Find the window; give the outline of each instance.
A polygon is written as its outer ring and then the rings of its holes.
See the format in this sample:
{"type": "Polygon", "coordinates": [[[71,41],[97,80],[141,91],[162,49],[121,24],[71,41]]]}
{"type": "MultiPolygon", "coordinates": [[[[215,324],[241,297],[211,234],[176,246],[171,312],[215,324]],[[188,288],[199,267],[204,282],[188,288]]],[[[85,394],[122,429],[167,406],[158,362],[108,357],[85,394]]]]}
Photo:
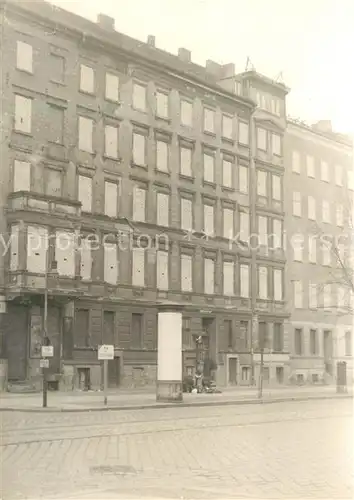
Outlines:
{"type": "Polygon", "coordinates": [[[137,165],[146,165],[146,136],[138,133],[133,133],[133,163],[137,165]]]}
{"type": "Polygon", "coordinates": [[[157,252],[157,289],[162,290],[168,290],[169,286],[169,275],[168,264],[169,260],[168,252],[159,250],[157,252]]]}
{"type": "Polygon", "coordinates": [[[266,130],[261,128],[257,128],[257,148],[264,151],[267,151],[267,132],[266,130]]]}
{"type": "Polygon", "coordinates": [[[274,200],[281,201],[282,198],[281,193],[281,180],[280,176],[276,175],[272,175],[272,199],[274,200]]]}
{"type": "Polygon", "coordinates": [[[297,233],[296,237],[292,239],[293,247],[294,260],[300,262],[304,261],[303,260],[303,256],[304,240],[302,235],[297,233]]]}
{"type": "Polygon", "coordinates": [[[192,204],[192,200],[187,199],[185,198],[181,198],[181,228],[185,230],[189,231],[193,229],[193,219],[192,204]]]}
{"type": "Polygon", "coordinates": [[[308,177],[316,178],[315,177],[315,166],[314,157],[310,155],[307,155],[306,157],[307,173],[308,177]]]}
{"type": "Polygon", "coordinates": [[[338,286],[337,289],[337,295],[338,307],[341,308],[345,308],[346,306],[346,290],[344,287],[338,286]]]}
{"type": "Polygon", "coordinates": [[[114,182],[105,181],[105,199],[104,201],[105,205],[104,212],[106,216],[113,217],[117,217],[118,213],[118,184],[114,182]]]}
{"type": "Polygon", "coordinates": [[[145,248],[140,248],[134,247],[132,251],[132,285],[138,287],[145,287],[145,248]]]}
{"type": "Polygon", "coordinates": [[[17,69],[25,71],[33,74],[33,49],[31,45],[21,41],[17,41],[17,61],[16,65],[17,69]]]}
{"type": "Polygon", "coordinates": [[[249,265],[247,264],[241,264],[240,267],[240,293],[241,297],[245,298],[249,298],[250,284],[249,265]]]}
{"type": "Polygon", "coordinates": [[[106,99],[114,102],[118,102],[119,100],[119,78],[118,76],[111,73],[106,73],[105,91],[105,95],[106,99]]]}
{"type": "Polygon", "coordinates": [[[301,200],[301,193],[299,192],[293,192],[293,215],[301,217],[302,213],[301,200]]]}
{"type": "Polygon", "coordinates": [[[105,128],[105,154],[107,157],[114,158],[118,158],[118,128],[114,126],[106,125],[105,128]]]}
{"type": "Polygon", "coordinates": [[[60,197],[62,194],[62,171],[50,168],[45,168],[45,183],[44,190],[46,195],[60,197]]]}
{"type": "Polygon", "coordinates": [[[310,354],[312,355],[316,355],[318,354],[317,335],[317,331],[313,329],[311,329],[310,332],[310,354]]]}
{"type": "Polygon", "coordinates": [[[233,138],[233,118],[229,116],[225,115],[222,115],[222,135],[224,138],[231,139],[233,138]]]}
{"type": "Polygon", "coordinates": [[[300,174],[301,172],[300,157],[300,153],[297,151],[293,151],[292,154],[292,172],[300,174]]]}
{"type": "Polygon", "coordinates": [[[331,286],[330,284],[326,284],[323,288],[323,304],[325,308],[330,308],[333,304],[332,305],[331,294],[331,286]]]}
{"type": "Polygon", "coordinates": [[[47,119],[49,124],[51,125],[46,128],[48,141],[59,144],[63,144],[64,122],[64,109],[53,105],[48,105],[47,111],[48,115],[47,114],[47,119]]]}
{"type": "Polygon", "coordinates": [[[92,119],[80,116],[79,119],[79,149],[86,152],[93,153],[93,121],[92,119]]]}
{"type": "Polygon", "coordinates": [[[13,187],[13,191],[31,191],[31,165],[29,162],[25,162],[17,160],[15,160],[14,163],[13,187]]]}
{"type": "Polygon", "coordinates": [[[272,133],[272,149],[273,155],[280,156],[281,156],[282,152],[281,151],[281,139],[280,135],[272,133]]]}
{"type": "Polygon", "coordinates": [[[273,278],[274,276],[274,300],[278,301],[282,301],[283,299],[283,271],[280,269],[274,269],[273,278]]]}
{"type": "Polygon", "coordinates": [[[186,126],[191,127],[193,122],[193,108],[192,103],[184,100],[181,100],[181,121],[182,125],[186,126]]]}
{"type": "Polygon", "coordinates": [[[192,176],[192,149],[183,147],[181,147],[180,150],[180,172],[181,174],[189,177],[192,176]]]}
{"type": "Polygon", "coordinates": [[[169,225],[169,195],[165,193],[157,193],[157,225],[168,227],[169,225]]]}
{"type": "Polygon", "coordinates": [[[204,204],[204,230],[205,234],[209,235],[213,235],[214,233],[214,206],[206,204],[204,204]]]}
{"type": "Polygon", "coordinates": [[[309,286],[309,308],[312,309],[317,309],[317,285],[314,283],[310,283],[309,286]]]}
{"type": "Polygon", "coordinates": [[[241,121],[239,122],[238,133],[238,139],[240,144],[247,145],[249,144],[249,124],[241,121]]]}
{"type": "Polygon", "coordinates": [[[46,251],[48,244],[48,232],[46,228],[37,226],[27,226],[27,271],[37,273],[45,273],[46,267],[46,251]]]}
{"type": "Polygon", "coordinates": [[[144,317],[143,314],[135,313],[132,314],[131,329],[131,336],[132,348],[139,349],[143,348],[144,340],[144,331],[143,326],[144,322],[143,321],[144,317]]]}
{"type": "Polygon", "coordinates": [[[225,338],[227,341],[227,347],[230,349],[234,348],[233,347],[233,327],[232,320],[224,320],[224,326],[225,338]]]}
{"type": "Polygon", "coordinates": [[[94,72],[93,68],[82,64],[80,66],[80,90],[87,93],[93,94],[94,92],[94,72]]]}
{"type": "Polygon", "coordinates": [[[204,181],[213,183],[214,181],[214,156],[207,154],[204,153],[204,181]]]}
{"type": "Polygon", "coordinates": [[[223,237],[229,239],[233,239],[234,233],[234,210],[229,208],[224,208],[223,211],[223,237]]]}
{"type": "Polygon", "coordinates": [[[64,83],[65,77],[65,61],[64,57],[58,54],[51,53],[50,56],[49,63],[50,71],[50,75],[51,81],[57,82],[60,83],[64,83]]]}
{"type": "Polygon", "coordinates": [[[234,262],[224,261],[223,266],[223,294],[226,296],[233,296],[234,294],[234,262]]]}
{"type": "Polygon", "coordinates": [[[300,281],[294,281],[294,304],[295,308],[303,308],[303,291],[302,282],[300,281]]]}
{"type": "Polygon", "coordinates": [[[323,200],[322,205],[322,214],[323,222],[327,223],[331,223],[331,219],[330,206],[329,202],[325,200],[323,200]]]}
{"type": "Polygon", "coordinates": [[[75,277],[75,235],[72,233],[61,231],[56,231],[55,248],[55,259],[57,263],[57,273],[62,276],[75,277]]]}
{"type": "Polygon", "coordinates": [[[259,245],[263,246],[268,247],[268,217],[260,216],[258,216],[258,239],[259,245]]]}
{"type": "Polygon", "coordinates": [[[267,347],[268,343],[268,326],[266,322],[259,322],[258,331],[258,346],[259,348],[263,348],[267,347]]]}
{"type": "Polygon", "coordinates": [[[308,196],[308,218],[312,220],[316,220],[316,201],[314,197],[310,196],[308,196]]]}
{"type": "Polygon", "coordinates": [[[240,234],[239,236],[241,241],[245,242],[249,242],[250,234],[250,220],[249,213],[245,212],[240,212],[240,234]]]}
{"type": "Polygon", "coordinates": [[[215,292],[215,262],[213,259],[209,258],[205,258],[204,261],[204,293],[213,295],[215,292]]]}
{"type": "Polygon", "coordinates": [[[294,338],[295,354],[298,355],[302,355],[303,353],[303,333],[302,329],[295,329],[295,340],[294,338]]]}
{"type": "Polygon", "coordinates": [[[250,375],[250,368],[245,366],[243,366],[242,369],[242,381],[245,382],[249,381],[250,375]]]}
{"type": "Polygon", "coordinates": [[[321,162],[321,180],[327,182],[329,182],[329,166],[327,162],[323,160],[321,162]]]}
{"type": "Polygon", "coordinates": [[[263,266],[259,266],[258,269],[258,290],[259,298],[262,299],[268,299],[268,268],[263,266]]]}
{"type": "Polygon", "coordinates": [[[267,172],[260,170],[258,171],[257,172],[257,192],[258,196],[266,197],[267,195],[267,172]]]}
{"type": "Polygon", "coordinates": [[[168,171],[169,157],[169,145],[165,141],[161,141],[157,140],[156,143],[156,168],[161,171],[166,172],[168,171]]]}
{"type": "Polygon", "coordinates": [[[222,161],[222,180],[223,186],[230,187],[231,189],[232,185],[232,162],[228,160],[224,159],[222,161]]]}
{"type": "Polygon", "coordinates": [[[184,292],[192,292],[193,287],[192,270],[193,269],[192,264],[192,256],[183,254],[181,256],[181,290],[184,292]]]}
{"type": "Polygon", "coordinates": [[[273,340],[273,350],[276,352],[282,352],[283,350],[283,333],[282,324],[278,323],[274,323],[273,340]]]}
{"type": "Polygon", "coordinates": [[[134,84],[133,85],[133,108],[137,110],[144,111],[146,111],[146,90],[147,90],[145,86],[136,83],[134,84]]]}
{"type": "Polygon", "coordinates": [[[322,264],[328,266],[332,265],[331,264],[331,252],[330,243],[328,242],[322,244],[322,264]]]}
{"type": "Polygon", "coordinates": [[[90,177],[79,175],[78,180],[78,201],[80,201],[82,205],[81,209],[84,212],[92,212],[92,178],[90,177]]]}
{"type": "Polygon", "coordinates": [[[343,226],[344,222],[344,214],[343,205],[337,205],[336,210],[336,222],[337,226],[343,226]]]}
{"type": "Polygon", "coordinates": [[[214,111],[207,108],[204,108],[204,131],[212,133],[216,132],[215,131],[215,113],[214,111]]]}
{"type": "Polygon", "coordinates": [[[136,221],[145,222],[146,218],[146,190],[137,186],[135,186],[133,194],[133,220],[136,221]]]}
{"type": "Polygon", "coordinates": [[[74,346],[79,347],[85,347],[89,346],[90,324],[90,310],[80,309],[75,311],[75,328],[73,329],[74,333],[74,346]]]}
{"type": "Polygon", "coordinates": [[[168,95],[164,93],[160,92],[156,92],[156,112],[157,116],[163,118],[167,119],[169,116],[168,95]]]}
{"type": "Polygon", "coordinates": [[[118,281],[118,249],[117,244],[105,242],[104,247],[104,281],[112,285],[116,285],[118,281]]]}
{"type": "Polygon", "coordinates": [[[283,247],[283,236],[282,225],[282,221],[278,219],[273,219],[273,249],[282,249],[283,247]]]}
{"type": "MultiPolygon", "coordinates": [[[[183,317],[182,320],[182,345],[185,347],[190,347],[191,345],[192,338],[191,333],[191,319],[187,317],[183,317]]],[[[192,375],[193,373],[193,368],[191,367],[187,367],[187,375],[192,375]],[[189,372],[190,369],[190,374],[189,372]]]]}
{"type": "Polygon", "coordinates": [[[31,133],[32,125],[32,99],[16,94],[15,97],[15,130],[19,132],[27,133],[31,133]]]}
{"type": "Polygon", "coordinates": [[[240,336],[244,341],[244,346],[247,350],[249,347],[250,342],[249,329],[249,321],[240,321],[240,336]]]}
{"type": "Polygon", "coordinates": [[[247,194],[248,192],[248,168],[242,165],[240,165],[239,168],[239,192],[247,194]]]}
{"type": "Polygon", "coordinates": [[[345,334],[345,356],[351,356],[352,354],[352,333],[351,331],[347,331],[345,334]]]}
{"type": "Polygon", "coordinates": [[[87,238],[83,238],[81,241],[80,250],[80,273],[81,279],[86,280],[91,280],[92,266],[91,246],[87,238]]]}
{"type": "Polygon", "coordinates": [[[335,182],[337,186],[343,186],[343,170],[341,165],[335,165],[335,182]]]}
{"type": "Polygon", "coordinates": [[[317,261],[317,240],[315,236],[311,235],[309,237],[309,262],[312,263],[316,263],[317,261]]]}

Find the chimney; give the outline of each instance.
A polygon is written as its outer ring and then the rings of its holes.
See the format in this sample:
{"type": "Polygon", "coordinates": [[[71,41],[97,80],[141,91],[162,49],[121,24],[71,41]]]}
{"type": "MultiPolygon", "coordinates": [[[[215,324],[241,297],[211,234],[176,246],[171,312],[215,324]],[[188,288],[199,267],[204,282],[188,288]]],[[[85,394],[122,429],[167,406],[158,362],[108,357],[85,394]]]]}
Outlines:
{"type": "Polygon", "coordinates": [[[151,35],[148,35],[147,40],[147,44],[152,47],[155,47],[155,36],[151,35]]]}
{"type": "Polygon", "coordinates": [[[97,17],[97,24],[102,28],[108,30],[115,30],[115,20],[109,16],[108,16],[104,14],[98,14],[97,17]]]}
{"type": "Polygon", "coordinates": [[[217,77],[221,76],[220,75],[221,70],[222,66],[214,61],[210,60],[207,60],[206,63],[206,71],[211,74],[212,74],[217,77]]]}
{"type": "Polygon", "coordinates": [[[187,63],[191,62],[191,52],[188,50],[184,48],[179,48],[178,51],[178,56],[180,60],[187,63]]]}
{"type": "Polygon", "coordinates": [[[312,126],[317,130],[323,132],[332,132],[332,125],[331,120],[321,120],[312,126]]]}
{"type": "Polygon", "coordinates": [[[231,78],[235,76],[235,66],[233,63],[229,63],[222,66],[222,77],[225,78],[231,78]]]}

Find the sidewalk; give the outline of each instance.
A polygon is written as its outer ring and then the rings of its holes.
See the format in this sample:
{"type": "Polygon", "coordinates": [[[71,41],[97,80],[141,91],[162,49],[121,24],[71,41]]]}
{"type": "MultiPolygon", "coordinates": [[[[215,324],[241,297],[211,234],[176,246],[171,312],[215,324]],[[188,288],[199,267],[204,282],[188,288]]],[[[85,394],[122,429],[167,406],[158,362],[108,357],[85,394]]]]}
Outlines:
{"type": "Polygon", "coordinates": [[[221,394],[183,394],[183,402],[175,403],[156,402],[156,396],[155,392],[145,390],[139,392],[135,390],[128,391],[112,390],[108,391],[108,404],[104,407],[104,397],[102,392],[48,392],[48,404],[46,409],[42,408],[42,394],[20,394],[4,393],[0,395],[0,411],[45,412],[73,412],[115,410],[131,410],[176,407],[203,406],[216,406],[227,405],[272,403],[290,401],[299,401],[334,398],[353,398],[353,388],[348,386],[348,392],[343,394],[337,394],[335,386],[313,387],[287,387],[280,388],[264,388],[262,400],[258,398],[257,388],[225,388],[221,394]]]}

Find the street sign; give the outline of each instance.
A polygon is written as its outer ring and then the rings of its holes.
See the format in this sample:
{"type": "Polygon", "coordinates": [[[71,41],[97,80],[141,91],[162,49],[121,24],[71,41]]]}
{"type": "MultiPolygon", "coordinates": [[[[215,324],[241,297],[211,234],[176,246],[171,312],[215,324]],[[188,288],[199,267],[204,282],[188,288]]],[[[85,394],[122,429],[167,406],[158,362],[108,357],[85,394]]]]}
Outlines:
{"type": "Polygon", "coordinates": [[[114,345],[100,345],[98,351],[98,360],[113,360],[114,358],[114,345]]]}
{"type": "Polygon", "coordinates": [[[54,349],[53,346],[41,346],[41,354],[43,358],[52,357],[53,357],[54,353],[54,349]]]}
{"type": "Polygon", "coordinates": [[[49,359],[40,359],[40,368],[49,368],[49,359]]]}

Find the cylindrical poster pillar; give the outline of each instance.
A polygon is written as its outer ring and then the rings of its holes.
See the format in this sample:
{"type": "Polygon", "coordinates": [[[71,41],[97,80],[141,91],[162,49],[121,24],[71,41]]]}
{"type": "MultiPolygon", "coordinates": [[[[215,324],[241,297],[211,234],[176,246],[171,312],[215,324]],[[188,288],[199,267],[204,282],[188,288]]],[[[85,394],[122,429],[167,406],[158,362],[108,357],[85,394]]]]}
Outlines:
{"type": "Polygon", "coordinates": [[[158,314],[158,356],[157,379],[157,401],[162,401],[179,402],[183,400],[182,383],[182,313],[173,309],[162,310],[158,314]]]}

